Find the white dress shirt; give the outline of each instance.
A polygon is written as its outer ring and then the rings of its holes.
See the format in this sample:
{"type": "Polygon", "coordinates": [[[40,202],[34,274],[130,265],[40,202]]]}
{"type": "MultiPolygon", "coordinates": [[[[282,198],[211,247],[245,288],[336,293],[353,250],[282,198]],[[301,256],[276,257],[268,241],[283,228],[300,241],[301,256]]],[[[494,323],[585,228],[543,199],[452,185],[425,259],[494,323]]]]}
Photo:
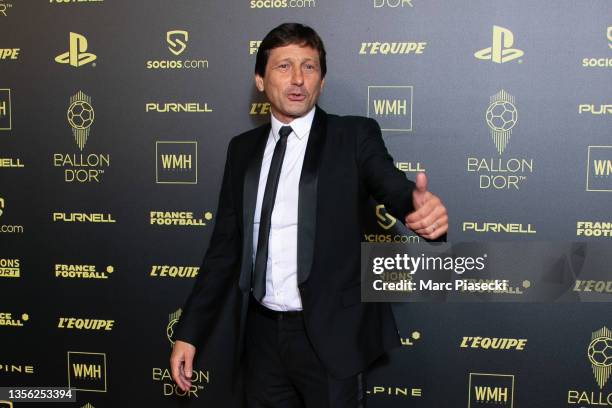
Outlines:
{"type": "Polygon", "coordinates": [[[271,218],[266,275],[266,293],[261,303],[271,309],[279,311],[289,311],[302,310],[302,304],[297,284],[297,240],[299,183],[308,139],[315,111],[314,107],[309,113],[284,125],[271,114],[271,128],[265,149],[259,179],[257,199],[253,223],[253,249],[252,256],[254,265],[258,242],[261,208],[268,175],[275,146],[279,138],[279,131],[282,126],[291,126],[293,131],[288,136],[286,150],[282,165],[276,196],[271,218]]]}

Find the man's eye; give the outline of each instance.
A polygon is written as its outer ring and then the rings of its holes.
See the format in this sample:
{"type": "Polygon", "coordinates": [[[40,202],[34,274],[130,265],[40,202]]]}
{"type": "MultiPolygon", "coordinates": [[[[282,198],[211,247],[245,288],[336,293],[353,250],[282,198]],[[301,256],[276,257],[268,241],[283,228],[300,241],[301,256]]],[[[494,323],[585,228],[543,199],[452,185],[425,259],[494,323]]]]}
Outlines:
{"type": "Polygon", "coordinates": [[[308,71],[312,71],[315,70],[315,66],[311,64],[308,64],[304,66],[304,69],[308,71]]]}
{"type": "Polygon", "coordinates": [[[278,67],[281,69],[287,69],[289,68],[289,64],[280,64],[278,67]]]}

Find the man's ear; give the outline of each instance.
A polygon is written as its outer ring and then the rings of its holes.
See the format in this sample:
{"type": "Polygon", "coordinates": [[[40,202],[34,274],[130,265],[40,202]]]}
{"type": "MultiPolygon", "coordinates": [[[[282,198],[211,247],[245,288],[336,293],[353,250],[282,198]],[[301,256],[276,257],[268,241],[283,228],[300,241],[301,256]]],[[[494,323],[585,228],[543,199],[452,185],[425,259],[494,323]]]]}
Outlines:
{"type": "Polygon", "coordinates": [[[322,92],[324,85],[325,81],[324,77],[321,81],[320,89],[322,92]]]}
{"type": "Polygon", "coordinates": [[[255,74],[254,77],[255,85],[258,90],[258,91],[263,92],[264,90],[264,83],[263,76],[262,78],[259,74],[255,74]]]}

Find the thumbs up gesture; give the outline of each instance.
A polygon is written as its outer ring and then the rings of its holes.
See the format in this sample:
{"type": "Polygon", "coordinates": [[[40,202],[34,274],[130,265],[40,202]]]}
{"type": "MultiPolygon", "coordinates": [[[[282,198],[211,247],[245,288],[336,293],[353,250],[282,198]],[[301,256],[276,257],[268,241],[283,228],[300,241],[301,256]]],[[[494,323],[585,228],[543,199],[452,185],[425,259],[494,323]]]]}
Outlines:
{"type": "Polygon", "coordinates": [[[427,190],[427,176],[423,173],[418,173],[416,177],[416,187],[413,192],[412,196],[414,211],[405,216],[405,225],[417,234],[425,239],[432,240],[437,238],[447,232],[448,228],[448,216],[447,211],[439,198],[427,190]]]}

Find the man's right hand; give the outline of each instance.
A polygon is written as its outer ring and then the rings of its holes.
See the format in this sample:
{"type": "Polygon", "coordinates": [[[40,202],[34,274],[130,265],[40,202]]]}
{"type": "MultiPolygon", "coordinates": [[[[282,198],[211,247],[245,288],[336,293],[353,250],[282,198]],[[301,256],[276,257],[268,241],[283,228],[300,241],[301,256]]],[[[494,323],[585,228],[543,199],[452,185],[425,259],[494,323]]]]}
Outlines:
{"type": "Polygon", "coordinates": [[[191,380],[193,364],[193,360],[195,355],[196,349],[192,344],[178,340],[174,344],[170,359],[171,374],[173,379],[180,389],[184,392],[188,391],[191,386],[191,380]]]}

